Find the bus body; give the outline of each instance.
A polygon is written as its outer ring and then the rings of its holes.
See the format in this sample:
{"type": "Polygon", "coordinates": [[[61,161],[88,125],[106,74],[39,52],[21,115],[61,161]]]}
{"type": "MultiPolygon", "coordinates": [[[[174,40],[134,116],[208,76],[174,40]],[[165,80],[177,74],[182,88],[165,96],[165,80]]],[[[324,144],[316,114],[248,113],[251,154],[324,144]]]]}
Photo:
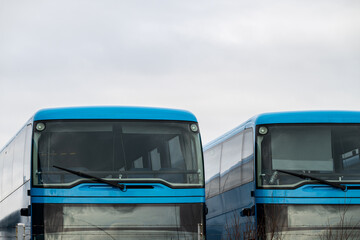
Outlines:
{"type": "Polygon", "coordinates": [[[90,239],[115,240],[122,239],[203,239],[205,228],[204,208],[205,196],[202,151],[198,125],[195,116],[187,111],[167,109],[134,107],[74,107],[40,110],[30,119],[19,133],[3,149],[0,154],[1,201],[0,206],[0,239],[27,239],[38,240],[63,239],[75,240],[90,239]]]}
{"type": "Polygon", "coordinates": [[[206,218],[207,228],[207,239],[360,239],[360,112],[346,111],[304,111],[300,112],[266,113],[254,117],[204,147],[205,171],[205,191],[208,213],[206,218]]]}

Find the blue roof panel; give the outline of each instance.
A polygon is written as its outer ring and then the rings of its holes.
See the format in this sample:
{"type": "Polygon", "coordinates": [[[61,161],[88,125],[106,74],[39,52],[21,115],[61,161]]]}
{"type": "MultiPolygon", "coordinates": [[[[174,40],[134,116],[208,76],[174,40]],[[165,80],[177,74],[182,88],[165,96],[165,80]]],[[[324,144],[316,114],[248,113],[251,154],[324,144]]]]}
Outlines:
{"type": "Polygon", "coordinates": [[[255,125],[262,124],[267,124],[290,123],[360,123],[360,112],[356,111],[299,111],[297,112],[289,112],[267,113],[261,114],[255,117],[255,125]]]}
{"type": "Polygon", "coordinates": [[[111,106],[110,106],[104,107],[73,107],[61,108],[43,109],[38,111],[34,116],[34,121],[45,120],[77,119],[110,119],[153,120],[167,120],[190,121],[197,122],[196,117],[191,113],[187,111],[183,110],[168,109],[162,108],[140,107],[111,106]]]}
{"type": "Polygon", "coordinates": [[[253,117],[246,122],[233,129],[210,142],[204,146],[204,151],[205,151],[225,141],[231,137],[235,135],[241,131],[247,126],[251,126],[265,124],[270,124],[303,123],[360,123],[360,111],[294,111],[292,112],[282,112],[264,113],[253,117]]]}

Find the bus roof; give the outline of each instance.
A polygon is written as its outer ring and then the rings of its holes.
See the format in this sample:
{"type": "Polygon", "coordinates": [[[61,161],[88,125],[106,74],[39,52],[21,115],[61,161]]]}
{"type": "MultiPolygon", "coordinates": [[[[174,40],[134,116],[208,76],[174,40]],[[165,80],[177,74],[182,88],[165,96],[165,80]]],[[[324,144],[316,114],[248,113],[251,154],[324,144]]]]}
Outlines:
{"type": "Polygon", "coordinates": [[[360,123],[360,112],[356,111],[299,111],[295,112],[287,112],[267,113],[261,114],[253,118],[255,125],[264,124],[292,123],[360,123]]]}
{"type": "Polygon", "coordinates": [[[141,107],[115,106],[95,106],[93,107],[74,107],[58,108],[42,109],[35,113],[34,117],[34,121],[45,120],[55,120],[70,119],[74,120],[81,119],[114,119],[145,120],[167,120],[190,121],[197,122],[196,117],[191,113],[187,111],[183,110],[167,109],[163,108],[141,107]]]}
{"type": "Polygon", "coordinates": [[[204,146],[205,151],[225,141],[238,133],[242,131],[247,127],[264,124],[270,124],[303,123],[360,123],[360,111],[294,111],[292,112],[282,112],[264,113],[257,115],[233,129],[213,140],[204,146]]]}

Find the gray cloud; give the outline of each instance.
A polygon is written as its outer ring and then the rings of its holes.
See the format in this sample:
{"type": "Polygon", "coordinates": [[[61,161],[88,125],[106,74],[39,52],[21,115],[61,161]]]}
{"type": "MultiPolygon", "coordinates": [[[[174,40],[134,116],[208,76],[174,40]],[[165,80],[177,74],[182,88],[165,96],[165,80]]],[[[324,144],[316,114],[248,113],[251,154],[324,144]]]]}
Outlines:
{"type": "Polygon", "coordinates": [[[358,89],[360,85],[360,2],[356,0],[343,1],[337,0],[296,1],[292,0],[192,1],[139,0],[131,1],[106,0],[46,1],[0,0],[0,109],[6,117],[0,118],[0,145],[4,144],[38,108],[77,105],[149,105],[190,109],[200,120],[204,143],[259,112],[304,109],[358,109],[358,89]]]}

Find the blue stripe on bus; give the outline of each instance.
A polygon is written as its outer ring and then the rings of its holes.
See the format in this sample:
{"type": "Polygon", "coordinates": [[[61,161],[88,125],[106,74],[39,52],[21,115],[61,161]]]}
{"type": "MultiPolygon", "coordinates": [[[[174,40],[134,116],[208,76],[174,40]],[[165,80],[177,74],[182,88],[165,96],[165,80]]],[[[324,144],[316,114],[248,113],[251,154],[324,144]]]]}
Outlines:
{"type": "MultiPolygon", "coordinates": [[[[330,186],[317,184],[308,184],[295,189],[257,189],[255,192],[256,203],[261,203],[289,204],[360,204],[360,189],[350,189],[346,191],[341,190],[330,186]]],[[[355,186],[359,185],[348,184],[347,187],[355,186]]]]}
{"type": "Polygon", "coordinates": [[[258,198],[256,199],[256,203],[265,204],[312,204],[310,205],[319,204],[338,204],[342,205],[347,204],[360,204],[360,197],[356,198],[319,198],[321,197],[314,198],[310,198],[307,197],[303,198],[258,198]]]}
{"type": "Polygon", "coordinates": [[[349,188],[349,190],[345,191],[337,188],[326,185],[318,184],[308,184],[295,189],[257,189],[255,193],[255,197],[278,198],[296,198],[305,196],[312,197],[329,197],[327,198],[336,197],[359,197],[360,189],[351,189],[351,187],[359,187],[359,185],[349,184],[343,184],[349,188]]]}
{"type": "Polygon", "coordinates": [[[164,185],[156,183],[123,183],[127,186],[150,186],[154,188],[150,189],[135,188],[126,189],[126,191],[123,191],[110,186],[99,183],[84,183],[69,189],[63,188],[31,188],[31,196],[43,196],[70,197],[74,196],[83,197],[96,197],[100,196],[109,197],[191,197],[205,197],[205,192],[204,188],[194,188],[176,189],[170,188],[164,185]]]}
{"type": "Polygon", "coordinates": [[[31,200],[32,203],[59,203],[85,204],[85,203],[92,204],[151,204],[174,203],[205,203],[205,197],[32,197],[31,200]]]}
{"type": "Polygon", "coordinates": [[[196,118],[193,114],[189,112],[184,110],[166,109],[159,108],[141,107],[130,107],[110,106],[105,107],[77,107],[61,108],[47,109],[39,110],[34,116],[34,121],[45,120],[70,119],[121,119],[164,120],[191,121],[197,122],[196,118]]]}

